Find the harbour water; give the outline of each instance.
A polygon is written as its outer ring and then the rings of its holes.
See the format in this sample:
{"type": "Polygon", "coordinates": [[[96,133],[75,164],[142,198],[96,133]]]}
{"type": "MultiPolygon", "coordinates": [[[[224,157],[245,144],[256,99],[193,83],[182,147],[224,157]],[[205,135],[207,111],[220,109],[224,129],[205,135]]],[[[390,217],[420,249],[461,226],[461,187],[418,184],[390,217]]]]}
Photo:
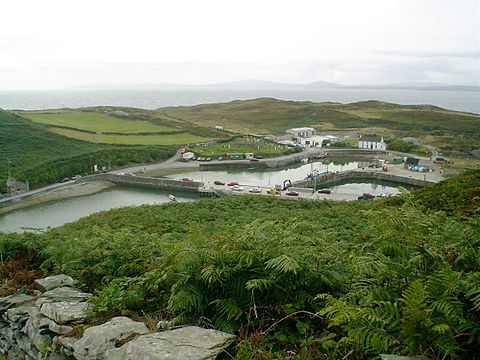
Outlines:
{"type": "MultiPolygon", "coordinates": [[[[95,194],[79,197],[66,199],[42,204],[27,208],[17,210],[0,216],[0,232],[17,232],[43,230],[53,227],[61,226],[66,223],[75,221],[91,214],[115,208],[127,206],[137,206],[145,204],[158,204],[172,202],[168,197],[169,193],[165,191],[137,188],[115,187],[95,194]]],[[[177,202],[194,201],[198,199],[197,195],[190,193],[182,193],[176,192],[175,196],[177,202]]]]}

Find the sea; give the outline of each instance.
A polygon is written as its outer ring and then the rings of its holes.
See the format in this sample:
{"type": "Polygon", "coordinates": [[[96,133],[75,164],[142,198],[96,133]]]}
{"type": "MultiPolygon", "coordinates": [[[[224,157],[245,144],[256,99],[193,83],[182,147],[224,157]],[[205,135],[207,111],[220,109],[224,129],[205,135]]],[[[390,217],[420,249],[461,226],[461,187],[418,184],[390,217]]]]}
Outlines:
{"type": "Polygon", "coordinates": [[[163,89],[127,90],[116,89],[114,90],[55,90],[33,91],[0,91],[0,108],[7,110],[33,110],[86,107],[95,106],[117,106],[150,109],[172,106],[188,106],[200,104],[226,102],[264,97],[269,97],[282,100],[349,103],[370,100],[376,100],[399,104],[410,105],[428,104],[451,110],[480,114],[480,91],[411,90],[403,89],[325,89],[303,90],[249,90],[227,89],[183,89],[167,90],[163,89]]]}

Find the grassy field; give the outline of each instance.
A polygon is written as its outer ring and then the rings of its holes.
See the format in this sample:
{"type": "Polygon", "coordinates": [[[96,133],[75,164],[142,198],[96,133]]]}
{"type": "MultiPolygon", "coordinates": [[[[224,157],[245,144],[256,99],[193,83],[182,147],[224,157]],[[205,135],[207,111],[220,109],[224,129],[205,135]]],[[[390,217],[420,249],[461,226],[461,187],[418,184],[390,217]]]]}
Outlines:
{"type": "Polygon", "coordinates": [[[319,129],[335,129],[381,127],[397,130],[408,131],[419,130],[424,131],[443,130],[476,134],[480,134],[480,115],[457,112],[426,105],[398,105],[375,101],[368,101],[350,104],[301,102],[285,101],[268,98],[261,98],[244,101],[234,101],[227,103],[209,104],[185,107],[168,107],[157,110],[163,113],[196,123],[203,126],[224,125],[226,129],[242,133],[283,133],[286,129],[294,127],[313,126],[319,129]]]}
{"type": "Polygon", "coordinates": [[[93,164],[119,166],[134,163],[157,161],[168,158],[175,153],[176,148],[169,146],[142,146],[97,144],[81,141],[56,134],[48,131],[44,125],[34,123],[30,120],[5,111],[0,110],[0,192],[6,191],[5,184],[9,173],[20,180],[28,180],[32,187],[55,182],[62,178],[79,174],[89,173],[93,164]]]}
{"type": "Polygon", "coordinates": [[[95,143],[120,144],[126,144],[131,145],[135,144],[140,145],[167,145],[184,144],[207,141],[211,139],[186,133],[167,135],[122,135],[92,134],[68,129],[58,128],[50,128],[51,132],[72,138],[88,142],[95,143]]]}
{"type": "Polygon", "coordinates": [[[92,112],[63,112],[59,113],[49,112],[19,112],[18,114],[35,122],[50,125],[56,125],[63,126],[101,133],[109,132],[124,133],[131,133],[166,132],[179,130],[176,128],[157,125],[147,121],[131,120],[127,118],[121,118],[109,116],[100,113],[92,112]]]}
{"type": "Polygon", "coordinates": [[[247,153],[249,152],[266,157],[273,157],[293,153],[295,150],[285,145],[278,144],[251,136],[240,136],[228,141],[223,140],[211,145],[203,146],[192,146],[188,148],[198,156],[205,157],[215,157],[220,156],[225,157],[227,153],[247,153]]]}

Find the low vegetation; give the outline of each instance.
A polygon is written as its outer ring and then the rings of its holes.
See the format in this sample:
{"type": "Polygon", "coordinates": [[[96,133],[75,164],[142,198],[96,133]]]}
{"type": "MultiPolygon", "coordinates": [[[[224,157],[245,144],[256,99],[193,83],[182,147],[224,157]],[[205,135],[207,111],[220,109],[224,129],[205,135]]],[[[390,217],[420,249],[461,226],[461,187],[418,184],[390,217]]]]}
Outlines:
{"type": "Polygon", "coordinates": [[[177,323],[197,323],[237,334],[239,340],[231,354],[236,359],[377,359],[380,352],[402,355],[423,355],[433,359],[470,359],[480,352],[480,198],[480,169],[398,198],[367,202],[336,203],[330,202],[291,201],[269,197],[239,196],[200,200],[194,203],[172,203],[160,206],[144,206],[118,209],[93,215],[42,234],[0,235],[0,255],[4,262],[16,260],[27,251],[42,258],[41,268],[47,274],[63,272],[78,278],[85,289],[96,292],[93,307],[95,316],[159,312],[171,315],[177,323]]]}

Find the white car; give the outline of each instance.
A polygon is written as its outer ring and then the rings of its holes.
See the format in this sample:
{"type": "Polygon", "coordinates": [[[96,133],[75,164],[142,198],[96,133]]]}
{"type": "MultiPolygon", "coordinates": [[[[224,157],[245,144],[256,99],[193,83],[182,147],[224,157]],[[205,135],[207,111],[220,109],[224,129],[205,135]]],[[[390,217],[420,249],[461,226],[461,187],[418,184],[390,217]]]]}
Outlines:
{"type": "Polygon", "coordinates": [[[231,190],[238,191],[243,191],[244,189],[244,188],[238,185],[233,185],[235,186],[231,186],[231,190]]]}
{"type": "Polygon", "coordinates": [[[261,193],[262,191],[261,189],[257,188],[252,188],[248,190],[250,193],[261,193]]]}

